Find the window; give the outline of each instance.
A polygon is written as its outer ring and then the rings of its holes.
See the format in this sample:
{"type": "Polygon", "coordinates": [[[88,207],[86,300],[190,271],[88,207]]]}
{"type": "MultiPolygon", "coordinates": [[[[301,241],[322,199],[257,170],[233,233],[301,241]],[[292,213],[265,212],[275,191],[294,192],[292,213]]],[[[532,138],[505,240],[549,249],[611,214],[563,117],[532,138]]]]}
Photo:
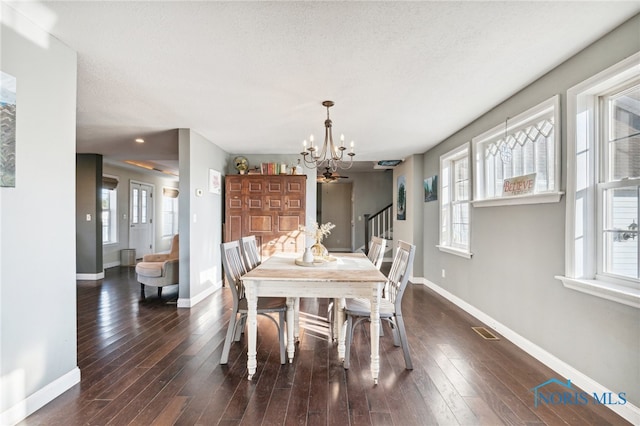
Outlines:
{"type": "Polygon", "coordinates": [[[168,237],[178,233],[178,190],[174,188],[163,188],[162,215],[162,237],[168,237]]]}
{"type": "Polygon", "coordinates": [[[102,212],[101,210],[102,230],[102,240],[103,244],[113,244],[118,242],[117,233],[117,187],[118,181],[116,178],[104,176],[102,184],[101,197],[102,212]]]}
{"type": "Polygon", "coordinates": [[[439,249],[443,251],[469,258],[471,257],[470,248],[470,179],[469,156],[469,143],[451,151],[440,158],[440,188],[441,200],[440,223],[440,240],[439,249]]]}
{"type": "Polygon", "coordinates": [[[640,308],[640,254],[638,250],[638,215],[640,205],[640,54],[636,54],[621,63],[582,83],[568,91],[567,200],[566,275],[559,278],[566,287],[635,307],[640,308]]]}
{"type": "Polygon", "coordinates": [[[554,97],[505,122],[472,139],[475,162],[475,180],[474,205],[479,207],[493,205],[558,202],[561,194],[558,190],[560,177],[559,158],[559,143],[556,130],[560,112],[559,95],[554,97]]]}

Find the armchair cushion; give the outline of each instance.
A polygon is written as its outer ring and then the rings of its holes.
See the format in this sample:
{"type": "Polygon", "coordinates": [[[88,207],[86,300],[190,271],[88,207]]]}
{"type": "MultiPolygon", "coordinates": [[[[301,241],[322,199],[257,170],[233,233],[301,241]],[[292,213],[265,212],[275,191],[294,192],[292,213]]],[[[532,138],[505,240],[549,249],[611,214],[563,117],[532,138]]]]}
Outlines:
{"type": "Polygon", "coordinates": [[[153,254],[145,255],[142,262],[137,263],[136,270],[137,281],[141,284],[141,295],[143,299],[145,298],[144,285],[158,287],[158,296],[160,296],[162,287],[169,285],[175,285],[179,283],[179,269],[178,234],[173,238],[170,252],[165,254],[153,254]]]}
{"type": "Polygon", "coordinates": [[[148,277],[162,277],[164,262],[154,261],[143,261],[136,264],[136,273],[143,276],[148,277]]]}
{"type": "Polygon", "coordinates": [[[142,284],[154,286],[161,286],[178,284],[179,278],[179,259],[173,259],[162,262],[139,262],[136,266],[136,272],[138,281],[142,284]]]}
{"type": "Polygon", "coordinates": [[[148,254],[143,256],[143,258],[142,262],[163,262],[167,260],[168,260],[169,255],[167,254],[148,254]]]}

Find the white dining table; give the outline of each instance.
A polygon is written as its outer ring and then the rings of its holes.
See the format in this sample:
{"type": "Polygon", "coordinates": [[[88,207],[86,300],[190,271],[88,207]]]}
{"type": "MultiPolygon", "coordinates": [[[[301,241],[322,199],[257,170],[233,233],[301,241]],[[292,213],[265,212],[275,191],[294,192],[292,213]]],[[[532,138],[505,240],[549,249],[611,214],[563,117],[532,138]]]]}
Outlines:
{"type": "MultiPolygon", "coordinates": [[[[296,259],[302,256],[298,253],[279,253],[266,260],[241,278],[244,286],[248,305],[247,331],[248,335],[248,377],[250,381],[256,372],[257,302],[259,297],[287,297],[287,353],[291,363],[295,353],[294,331],[295,303],[301,297],[316,297],[333,298],[337,301],[347,298],[369,298],[371,302],[371,375],[377,385],[380,365],[379,358],[379,335],[380,331],[379,306],[382,290],[386,282],[386,278],[363,253],[344,253],[330,254],[334,260],[318,266],[301,266],[296,263],[296,259]]],[[[338,358],[344,360],[345,354],[345,334],[342,330],[345,318],[339,303],[334,303],[334,329],[338,338],[338,358]]]]}

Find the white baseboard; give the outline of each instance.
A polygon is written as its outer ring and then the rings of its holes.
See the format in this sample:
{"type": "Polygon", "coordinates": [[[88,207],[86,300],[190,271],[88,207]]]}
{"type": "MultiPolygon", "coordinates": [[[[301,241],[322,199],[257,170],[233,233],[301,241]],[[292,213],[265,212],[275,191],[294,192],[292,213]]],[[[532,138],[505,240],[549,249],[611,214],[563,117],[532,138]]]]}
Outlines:
{"type": "Polygon", "coordinates": [[[219,281],[216,286],[212,286],[199,293],[195,297],[191,298],[178,298],[177,303],[177,308],[190,308],[194,306],[216,291],[218,289],[222,287],[222,281],[219,281]]]}
{"type": "Polygon", "coordinates": [[[106,269],[113,268],[111,267],[116,267],[121,265],[121,262],[119,261],[114,261],[116,262],[111,262],[103,264],[103,268],[106,269]]]}
{"type": "Polygon", "coordinates": [[[102,272],[93,274],[83,273],[77,273],[76,276],[76,280],[97,280],[104,279],[104,269],[102,272]]]}
{"type": "MultiPolygon", "coordinates": [[[[454,304],[490,327],[530,355],[565,378],[569,378],[574,384],[587,392],[601,394],[611,392],[616,395],[619,391],[631,391],[629,390],[620,390],[612,391],[535,344],[463,300],[437,285],[421,277],[412,277],[411,282],[415,284],[423,284],[454,304]]],[[[623,405],[605,405],[610,409],[634,425],[640,425],[640,408],[628,402],[623,405]]]]}
{"type": "Polygon", "coordinates": [[[0,425],[15,425],[62,394],[72,387],[80,382],[81,376],[80,369],[76,367],[70,371],[16,404],[12,407],[0,414],[0,425]]]}

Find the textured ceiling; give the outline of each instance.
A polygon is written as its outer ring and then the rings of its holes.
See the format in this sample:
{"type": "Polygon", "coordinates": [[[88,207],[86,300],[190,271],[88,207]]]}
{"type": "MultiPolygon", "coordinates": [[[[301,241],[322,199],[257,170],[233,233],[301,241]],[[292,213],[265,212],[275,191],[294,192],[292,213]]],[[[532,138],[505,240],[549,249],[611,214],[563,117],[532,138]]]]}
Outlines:
{"type": "Polygon", "coordinates": [[[320,103],[327,98],[336,102],[331,112],[335,132],[355,141],[358,160],[394,159],[425,151],[640,11],[640,2],[515,1],[503,2],[446,1],[428,2],[220,2],[202,1],[36,2],[7,2],[78,53],[77,152],[95,152],[116,160],[173,160],[177,158],[176,128],[191,128],[229,153],[254,154],[291,154],[300,152],[301,141],[313,132],[320,141],[326,112],[320,103]],[[146,138],[146,144],[134,144],[136,137],[146,138]]]}

